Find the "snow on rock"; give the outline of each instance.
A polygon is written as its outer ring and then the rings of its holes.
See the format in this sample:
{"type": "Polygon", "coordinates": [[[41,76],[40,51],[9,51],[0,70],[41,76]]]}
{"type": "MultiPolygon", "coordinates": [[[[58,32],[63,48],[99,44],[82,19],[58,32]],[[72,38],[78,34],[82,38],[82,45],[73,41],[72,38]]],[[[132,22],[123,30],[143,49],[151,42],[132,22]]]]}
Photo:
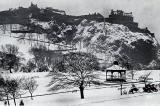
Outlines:
{"type": "Polygon", "coordinates": [[[91,42],[93,43],[97,43],[96,41],[98,40],[99,36],[103,36],[108,38],[103,40],[105,40],[105,42],[113,43],[111,42],[113,42],[120,39],[127,44],[131,46],[132,46],[131,43],[138,40],[139,39],[143,39],[145,42],[145,40],[149,40],[152,38],[149,38],[146,34],[135,32],[131,32],[127,27],[123,25],[115,24],[105,23],[105,31],[104,28],[104,24],[102,21],[101,23],[92,21],[93,22],[88,22],[87,20],[83,20],[79,26],[78,27],[77,36],[75,37],[82,37],[84,39],[87,37],[91,37],[91,42]],[[107,34],[104,34],[105,33],[107,34]]]}
{"type": "Polygon", "coordinates": [[[42,22],[35,19],[31,19],[31,23],[33,23],[35,25],[40,25],[43,29],[47,29],[50,28],[50,22],[42,22]]]}
{"type": "MultiPolygon", "coordinates": [[[[145,33],[133,32],[128,29],[129,28],[123,25],[107,23],[106,21],[105,26],[103,22],[99,22],[83,20],[77,27],[78,30],[75,38],[74,39],[75,42],[78,49],[79,50],[87,52],[87,50],[92,52],[93,53],[94,51],[98,58],[104,59],[105,55],[104,54],[108,55],[108,59],[109,57],[110,59],[106,60],[112,62],[116,59],[114,57],[117,55],[121,55],[122,53],[122,52],[127,55],[129,55],[125,49],[130,48],[130,49],[135,51],[136,52],[137,47],[139,50],[137,53],[138,54],[140,55],[141,52],[146,52],[136,46],[138,45],[139,46],[143,45],[139,43],[143,43],[147,45],[151,45],[152,46],[151,48],[156,48],[158,45],[158,43],[155,38],[151,37],[150,35],[145,33]],[[101,53],[103,53],[103,55],[99,56],[97,55],[101,53]],[[81,42],[81,46],[80,44],[79,42],[81,42]]],[[[152,51],[151,49],[149,50],[152,51]]],[[[144,48],[146,48],[145,46],[144,48]]],[[[151,62],[150,60],[149,62],[151,62]]]]}

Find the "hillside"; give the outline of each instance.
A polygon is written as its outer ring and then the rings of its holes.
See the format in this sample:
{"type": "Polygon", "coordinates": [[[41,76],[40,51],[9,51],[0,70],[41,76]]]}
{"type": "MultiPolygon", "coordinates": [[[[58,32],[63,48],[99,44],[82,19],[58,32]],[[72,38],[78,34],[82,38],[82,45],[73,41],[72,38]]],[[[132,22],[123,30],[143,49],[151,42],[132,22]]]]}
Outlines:
{"type": "MultiPolygon", "coordinates": [[[[101,14],[97,13],[87,15],[75,16],[66,15],[65,11],[54,9],[49,7],[43,8],[39,8],[37,5],[31,4],[31,6],[27,8],[20,7],[17,9],[12,9],[0,12],[0,31],[1,35],[6,35],[1,37],[1,41],[0,46],[6,44],[12,44],[16,45],[20,48],[21,56],[27,60],[33,58],[29,51],[31,47],[37,46],[37,42],[31,43],[32,41],[23,39],[25,38],[30,39],[37,39],[48,42],[61,44],[63,45],[72,46],[76,47],[78,51],[90,52],[97,56],[100,60],[101,65],[107,67],[115,61],[119,61],[120,65],[129,69],[141,69],[139,68],[148,69],[159,69],[160,67],[158,64],[160,62],[158,58],[157,53],[159,49],[159,45],[156,39],[148,29],[142,29],[138,28],[138,22],[136,27],[140,30],[138,31],[133,31],[129,28],[121,24],[114,24],[116,23],[97,21],[103,19],[103,16],[101,14]],[[22,37],[19,39],[13,38],[14,37],[22,37]],[[11,35],[13,36],[12,38],[8,37],[11,35]],[[26,31],[25,34],[21,32],[26,31]]],[[[49,49],[54,50],[58,48],[56,45],[56,47],[50,46],[49,49]]],[[[39,45],[43,45],[43,43],[39,43],[39,45]]],[[[48,49],[47,45],[44,46],[48,49]]],[[[63,49],[67,49],[64,46],[63,49]]]]}
{"type": "Polygon", "coordinates": [[[35,19],[39,21],[46,22],[48,22],[52,20],[56,21],[58,25],[59,24],[60,25],[64,23],[68,25],[78,25],[82,20],[86,18],[87,19],[94,20],[98,18],[103,18],[103,16],[101,14],[97,13],[86,15],[77,16],[69,15],[66,14],[65,11],[57,9],[51,8],[53,7],[40,8],[36,5],[32,3],[31,3],[30,7],[26,8],[22,7],[20,7],[16,9],[11,9],[3,11],[0,12],[0,24],[19,24],[26,25],[30,24],[30,19],[35,19]]]}
{"type": "Polygon", "coordinates": [[[0,106],[16,106],[24,103],[24,106],[107,106],[157,106],[160,102],[158,99],[160,95],[160,46],[156,38],[154,33],[147,28],[141,28],[138,26],[138,22],[135,22],[131,11],[129,14],[121,10],[111,10],[111,13],[108,18],[103,16],[99,13],[77,16],[67,15],[65,11],[50,7],[40,8],[36,4],[31,3],[30,7],[27,8],[21,7],[4,11],[0,11],[0,106]]]}
{"type": "Polygon", "coordinates": [[[138,65],[142,65],[142,67],[146,65],[146,66],[150,64],[153,60],[157,60],[157,57],[158,43],[156,40],[156,38],[152,37],[150,34],[144,33],[133,32],[129,30],[127,26],[117,24],[105,23],[105,28],[103,22],[90,21],[84,20],[77,26],[78,31],[77,32],[76,38],[75,36],[74,40],[76,43],[80,41],[83,43],[82,49],[89,51],[98,55],[100,54],[99,58],[105,58],[105,53],[107,56],[107,64],[108,64],[114,60],[125,59],[129,59],[127,60],[123,60],[132,63],[130,64],[138,65]]]}

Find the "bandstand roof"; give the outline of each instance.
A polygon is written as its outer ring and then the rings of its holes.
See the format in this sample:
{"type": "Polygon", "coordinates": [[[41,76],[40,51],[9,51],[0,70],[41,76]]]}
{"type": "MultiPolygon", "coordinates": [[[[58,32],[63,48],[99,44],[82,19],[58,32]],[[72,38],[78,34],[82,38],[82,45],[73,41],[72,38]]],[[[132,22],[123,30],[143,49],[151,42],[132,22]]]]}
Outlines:
{"type": "Polygon", "coordinates": [[[126,71],[126,69],[121,67],[118,65],[114,65],[112,66],[108,68],[107,67],[107,71],[113,71],[111,70],[116,71],[126,71]]]}

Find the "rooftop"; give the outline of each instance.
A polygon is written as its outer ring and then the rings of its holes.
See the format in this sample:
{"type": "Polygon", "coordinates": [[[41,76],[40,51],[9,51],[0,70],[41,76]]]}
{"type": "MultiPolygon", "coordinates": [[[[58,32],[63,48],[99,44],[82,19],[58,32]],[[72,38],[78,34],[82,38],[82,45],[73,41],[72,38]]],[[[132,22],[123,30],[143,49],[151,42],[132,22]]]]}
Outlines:
{"type": "Polygon", "coordinates": [[[118,11],[111,10],[111,15],[117,15],[122,16],[133,17],[132,12],[128,13],[125,13],[125,12],[121,10],[116,10],[118,11]]]}
{"type": "Polygon", "coordinates": [[[125,70],[127,69],[123,68],[118,65],[114,65],[106,69],[109,70],[125,70]]]}

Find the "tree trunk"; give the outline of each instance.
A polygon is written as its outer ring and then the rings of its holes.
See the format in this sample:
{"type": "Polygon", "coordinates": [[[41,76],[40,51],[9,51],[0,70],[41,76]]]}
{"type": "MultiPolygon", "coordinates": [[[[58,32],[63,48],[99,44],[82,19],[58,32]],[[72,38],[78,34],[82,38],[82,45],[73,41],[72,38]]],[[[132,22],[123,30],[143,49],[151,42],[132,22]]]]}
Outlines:
{"type": "Polygon", "coordinates": [[[122,88],[123,90],[122,86],[122,82],[120,86],[121,88],[120,87],[121,92],[120,90],[122,96],[123,93],[122,88]]]}
{"type": "Polygon", "coordinates": [[[14,95],[13,94],[13,98],[15,106],[16,106],[16,100],[14,95]]]}
{"type": "Polygon", "coordinates": [[[80,91],[81,99],[84,99],[84,88],[81,88],[80,86],[80,91]]]}
{"type": "Polygon", "coordinates": [[[131,73],[132,75],[132,81],[134,78],[134,74],[133,69],[131,73]]]}
{"type": "Polygon", "coordinates": [[[7,94],[7,102],[8,106],[10,106],[10,104],[9,99],[7,94]]]}
{"type": "Polygon", "coordinates": [[[33,100],[33,96],[31,92],[30,91],[31,99],[32,100],[33,100]]]}
{"type": "Polygon", "coordinates": [[[11,68],[9,69],[10,73],[12,73],[11,68]]]}
{"type": "Polygon", "coordinates": [[[14,97],[14,102],[15,106],[16,106],[16,101],[14,97]]]}
{"type": "Polygon", "coordinates": [[[1,62],[3,70],[4,68],[4,62],[2,58],[1,62]]]}
{"type": "Polygon", "coordinates": [[[84,99],[84,89],[83,82],[82,80],[79,88],[80,90],[81,99],[84,99]]]}

